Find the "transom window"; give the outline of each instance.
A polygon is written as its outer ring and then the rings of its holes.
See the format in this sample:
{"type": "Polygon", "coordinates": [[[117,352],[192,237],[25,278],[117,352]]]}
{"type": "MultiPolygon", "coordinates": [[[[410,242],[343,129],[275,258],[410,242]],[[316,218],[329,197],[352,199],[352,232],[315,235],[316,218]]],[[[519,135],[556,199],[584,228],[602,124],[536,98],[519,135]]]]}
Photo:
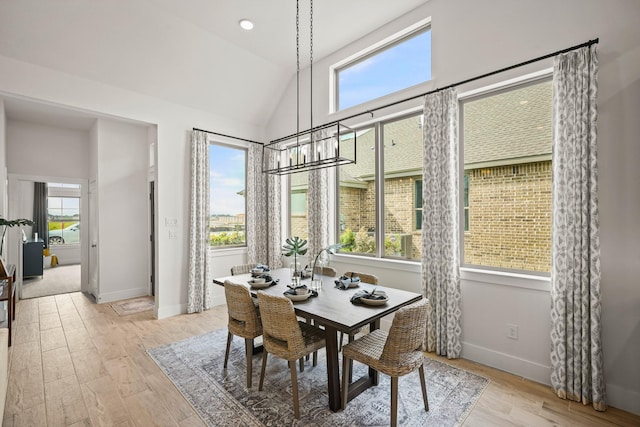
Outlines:
{"type": "Polygon", "coordinates": [[[431,28],[424,22],[394,36],[367,50],[332,67],[334,75],[335,105],[332,106],[332,111],[340,111],[431,80],[431,28]]]}

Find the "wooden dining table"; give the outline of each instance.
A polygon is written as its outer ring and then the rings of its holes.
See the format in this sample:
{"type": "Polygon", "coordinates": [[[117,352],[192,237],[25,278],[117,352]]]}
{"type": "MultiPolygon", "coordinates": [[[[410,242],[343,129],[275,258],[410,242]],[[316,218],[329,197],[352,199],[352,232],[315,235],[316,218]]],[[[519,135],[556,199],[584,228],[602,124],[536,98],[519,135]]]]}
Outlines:
{"type": "MultiPolygon", "coordinates": [[[[378,329],[382,318],[396,311],[402,307],[418,301],[422,298],[421,294],[378,285],[374,285],[360,282],[358,286],[344,290],[337,288],[334,283],[335,277],[321,276],[315,275],[322,279],[322,286],[317,297],[311,297],[304,301],[292,302],[297,316],[313,321],[324,328],[325,332],[329,407],[333,411],[341,410],[341,402],[339,362],[338,331],[347,334],[352,334],[365,325],[369,325],[372,330],[378,329]],[[375,288],[386,292],[388,299],[387,303],[381,306],[358,305],[351,303],[350,299],[356,292],[363,289],[370,290],[375,288]]],[[[278,284],[262,289],[249,288],[255,296],[259,290],[274,295],[282,295],[288,289],[287,285],[291,284],[290,269],[286,268],[272,270],[268,272],[278,284]]],[[[352,399],[370,386],[378,384],[378,372],[370,368],[367,375],[349,384],[348,391],[348,400],[352,399]]],[[[249,282],[252,278],[251,274],[238,275],[222,277],[213,279],[214,283],[221,285],[227,280],[236,283],[242,283],[250,286],[249,282]]],[[[302,279],[302,284],[310,285],[310,278],[302,279]]]]}

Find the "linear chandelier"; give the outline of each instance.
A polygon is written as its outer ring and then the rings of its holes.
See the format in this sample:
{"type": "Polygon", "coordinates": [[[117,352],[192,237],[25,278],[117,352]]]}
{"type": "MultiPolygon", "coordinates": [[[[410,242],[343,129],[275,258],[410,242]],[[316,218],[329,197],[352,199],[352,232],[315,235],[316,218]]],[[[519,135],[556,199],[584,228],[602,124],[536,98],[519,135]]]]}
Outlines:
{"type": "Polygon", "coordinates": [[[283,175],[348,164],[356,162],[356,132],[338,121],[313,128],[313,0],[310,0],[310,75],[309,83],[310,89],[310,129],[300,131],[300,32],[299,19],[300,15],[299,0],[296,0],[296,94],[297,98],[296,109],[296,133],[286,137],[274,140],[263,146],[262,171],[273,175],[283,175]]]}

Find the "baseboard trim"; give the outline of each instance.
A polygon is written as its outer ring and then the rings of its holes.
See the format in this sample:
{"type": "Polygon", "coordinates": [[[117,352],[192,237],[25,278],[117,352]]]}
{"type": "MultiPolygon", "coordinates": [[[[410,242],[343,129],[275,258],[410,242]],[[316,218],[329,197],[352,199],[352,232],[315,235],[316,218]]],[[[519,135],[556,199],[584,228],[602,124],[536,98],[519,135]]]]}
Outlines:
{"type": "Polygon", "coordinates": [[[606,384],[607,402],[608,405],[640,416],[640,393],[636,391],[611,384],[606,384]]]}
{"type": "Polygon", "coordinates": [[[550,375],[551,367],[547,366],[528,360],[490,349],[472,344],[463,342],[462,357],[466,359],[470,360],[526,378],[543,384],[550,385],[550,375]]]}

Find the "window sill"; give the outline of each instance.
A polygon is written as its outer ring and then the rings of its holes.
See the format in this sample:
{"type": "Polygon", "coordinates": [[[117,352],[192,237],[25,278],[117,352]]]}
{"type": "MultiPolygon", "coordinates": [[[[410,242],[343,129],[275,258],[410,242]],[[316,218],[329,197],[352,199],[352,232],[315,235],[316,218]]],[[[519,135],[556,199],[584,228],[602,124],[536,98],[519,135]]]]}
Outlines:
{"type": "Polygon", "coordinates": [[[480,269],[467,267],[460,267],[461,280],[484,283],[495,285],[514,287],[549,292],[551,285],[549,276],[541,276],[530,274],[519,273],[480,269]]]}
{"type": "Polygon", "coordinates": [[[209,249],[209,255],[222,256],[242,255],[247,253],[247,246],[240,246],[242,247],[223,248],[215,247],[217,248],[211,247],[209,249]]]}

